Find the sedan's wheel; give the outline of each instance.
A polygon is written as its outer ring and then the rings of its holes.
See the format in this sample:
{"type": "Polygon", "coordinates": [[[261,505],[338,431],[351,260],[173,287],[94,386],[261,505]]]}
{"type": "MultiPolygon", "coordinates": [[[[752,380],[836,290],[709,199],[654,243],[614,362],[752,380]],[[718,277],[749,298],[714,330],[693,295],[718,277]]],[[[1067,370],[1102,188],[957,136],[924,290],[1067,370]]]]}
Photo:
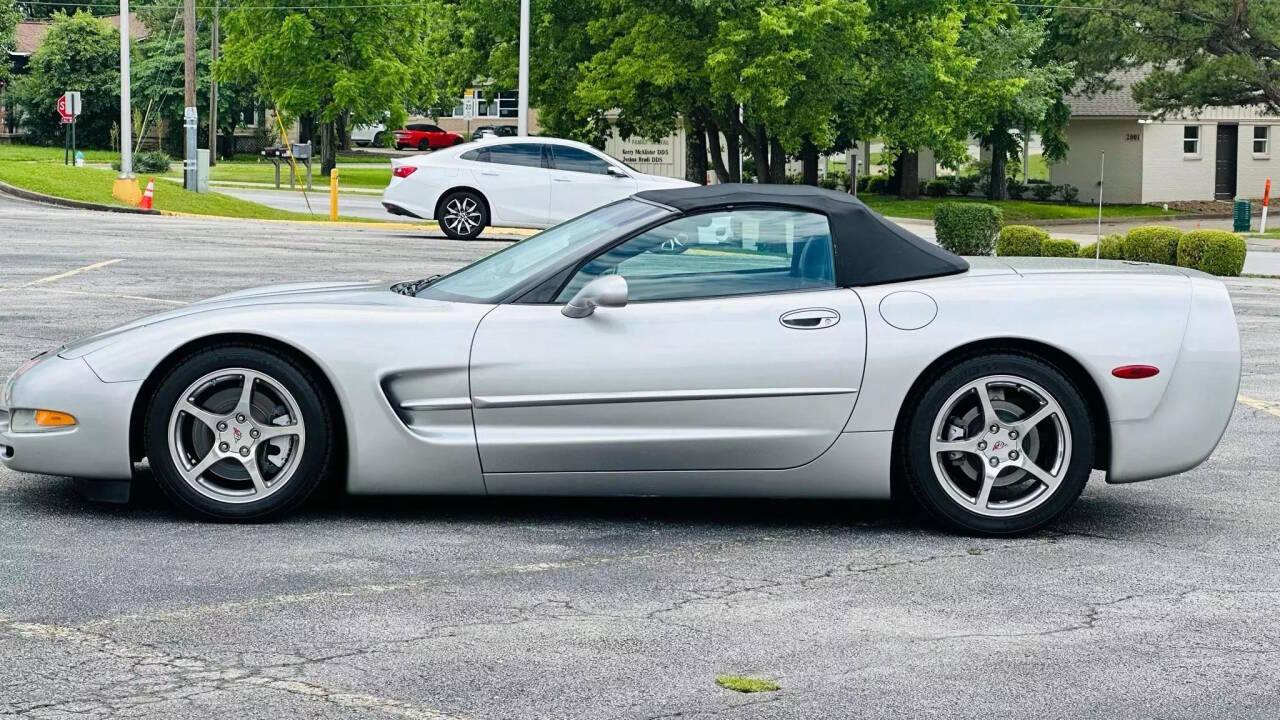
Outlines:
{"type": "Polygon", "coordinates": [[[421,151],[425,151],[429,149],[429,143],[426,139],[419,141],[418,146],[417,144],[417,149],[421,151]]]}
{"type": "Polygon", "coordinates": [[[488,224],[488,212],[481,198],[473,192],[459,191],[449,195],[442,201],[439,222],[443,231],[449,238],[468,240],[476,238],[488,224]]]}
{"type": "Polygon", "coordinates": [[[323,480],[332,459],[332,419],[324,393],[309,371],[268,350],[253,347],[223,346],[192,355],[174,368],[162,381],[151,404],[146,427],[147,453],[162,490],[177,504],[199,515],[220,520],[253,520],[282,514],[300,505],[323,480]]]}
{"type": "Polygon", "coordinates": [[[908,479],[915,495],[931,514],[957,530],[997,535],[1025,533],[1052,521],[1073,503],[1085,486],[1094,458],[1093,427],[1080,392],[1065,375],[1048,363],[1026,356],[1009,354],[979,357],[963,361],[938,375],[920,397],[911,418],[905,447],[908,479]]]}

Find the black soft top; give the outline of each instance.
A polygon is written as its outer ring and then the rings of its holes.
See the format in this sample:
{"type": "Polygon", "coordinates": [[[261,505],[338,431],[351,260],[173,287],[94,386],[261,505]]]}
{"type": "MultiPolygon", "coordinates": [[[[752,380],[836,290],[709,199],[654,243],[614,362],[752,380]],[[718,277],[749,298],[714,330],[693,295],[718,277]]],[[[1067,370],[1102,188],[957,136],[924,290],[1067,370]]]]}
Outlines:
{"type": "Polygon", "coordinates": [[[965,260],[909,232],[888,220],[849,194],[803,185],[739,184],[718,184],[704,186],[638,192],[635,197],[670,207],[687,214],[739,206],[776,206],[821,213],[828,217],[833,236],[836,281],[838,286],[861,286],[935,277],[965,272],[970,267],[965,260]]]}

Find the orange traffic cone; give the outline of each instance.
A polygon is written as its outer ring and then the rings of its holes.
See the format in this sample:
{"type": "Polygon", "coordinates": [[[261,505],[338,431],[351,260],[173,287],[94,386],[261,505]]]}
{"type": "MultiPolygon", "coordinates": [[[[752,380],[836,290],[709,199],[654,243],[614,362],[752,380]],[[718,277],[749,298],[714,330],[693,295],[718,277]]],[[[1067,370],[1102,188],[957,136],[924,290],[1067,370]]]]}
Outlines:
{"type": "Polygon", "coordinates": [[[153,199],[155,184],[153,176],[149,181],[146,187],[139,205],[140,209],[149,210],[153,208],[153,199]]]}

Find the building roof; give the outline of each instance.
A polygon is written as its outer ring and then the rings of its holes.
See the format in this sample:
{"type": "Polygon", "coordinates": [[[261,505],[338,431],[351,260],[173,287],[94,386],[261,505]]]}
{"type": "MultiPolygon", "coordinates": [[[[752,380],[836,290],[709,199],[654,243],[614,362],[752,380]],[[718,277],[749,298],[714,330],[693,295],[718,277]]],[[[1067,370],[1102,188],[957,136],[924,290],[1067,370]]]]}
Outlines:
{"type": "MultiPolygon", "coordinates": [[[[39,48],[52,24],[50,20],[40,20],[36,21],[21,21],[16,27],[15,44],[13,54],[22,55],[29,55],[39,48]]],[[[145,37],[150,33],[145,25],[137,18],[136,13],[130,12],[130,38],[137,40],[145,37]]],[[[113,15],[101,17],[114,27],[119,28],[120,24],[120,15],[113,15]]]]}
{"type": "Polygon", "coordinates": [[[664,205],[687,214],[718,208],[762,206],[785,207],[827,215],[833,239],[836,284],[842,287],[871,285],[935,277],[965,272],[969,267],[967,261],[918,237],[870,209],[849,194],[803,185],[741,184],[717,184],[712,185],[641,191],[635,197],[664,205]]]}
{"type": "Polygon", "coordinates": [[[1090,95],[1072,94],[1066,100],[1071,109],[1073,117],[1145,117],[1150,114],[1143,111],[1138,102],[1134,99],[1132,91],[1133,85],[1147,76],[1150,72],[1144,68],[1135,68],[1114,72],[1108,78],[1115,87],[1090,95]]]}

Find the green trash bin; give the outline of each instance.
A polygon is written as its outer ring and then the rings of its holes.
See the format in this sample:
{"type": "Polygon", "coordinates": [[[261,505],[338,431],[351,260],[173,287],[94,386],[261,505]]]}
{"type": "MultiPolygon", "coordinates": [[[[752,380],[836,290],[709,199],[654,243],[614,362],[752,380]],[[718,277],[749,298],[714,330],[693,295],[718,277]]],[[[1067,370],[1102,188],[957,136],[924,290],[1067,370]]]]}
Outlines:
{"type": "Polygon", "coordinates": [[[1251,203],[1247,200],[1237,200],[1234,204],[1234,211],[1233,232],[1248,232],[1251,228],[1251,203]]]}

